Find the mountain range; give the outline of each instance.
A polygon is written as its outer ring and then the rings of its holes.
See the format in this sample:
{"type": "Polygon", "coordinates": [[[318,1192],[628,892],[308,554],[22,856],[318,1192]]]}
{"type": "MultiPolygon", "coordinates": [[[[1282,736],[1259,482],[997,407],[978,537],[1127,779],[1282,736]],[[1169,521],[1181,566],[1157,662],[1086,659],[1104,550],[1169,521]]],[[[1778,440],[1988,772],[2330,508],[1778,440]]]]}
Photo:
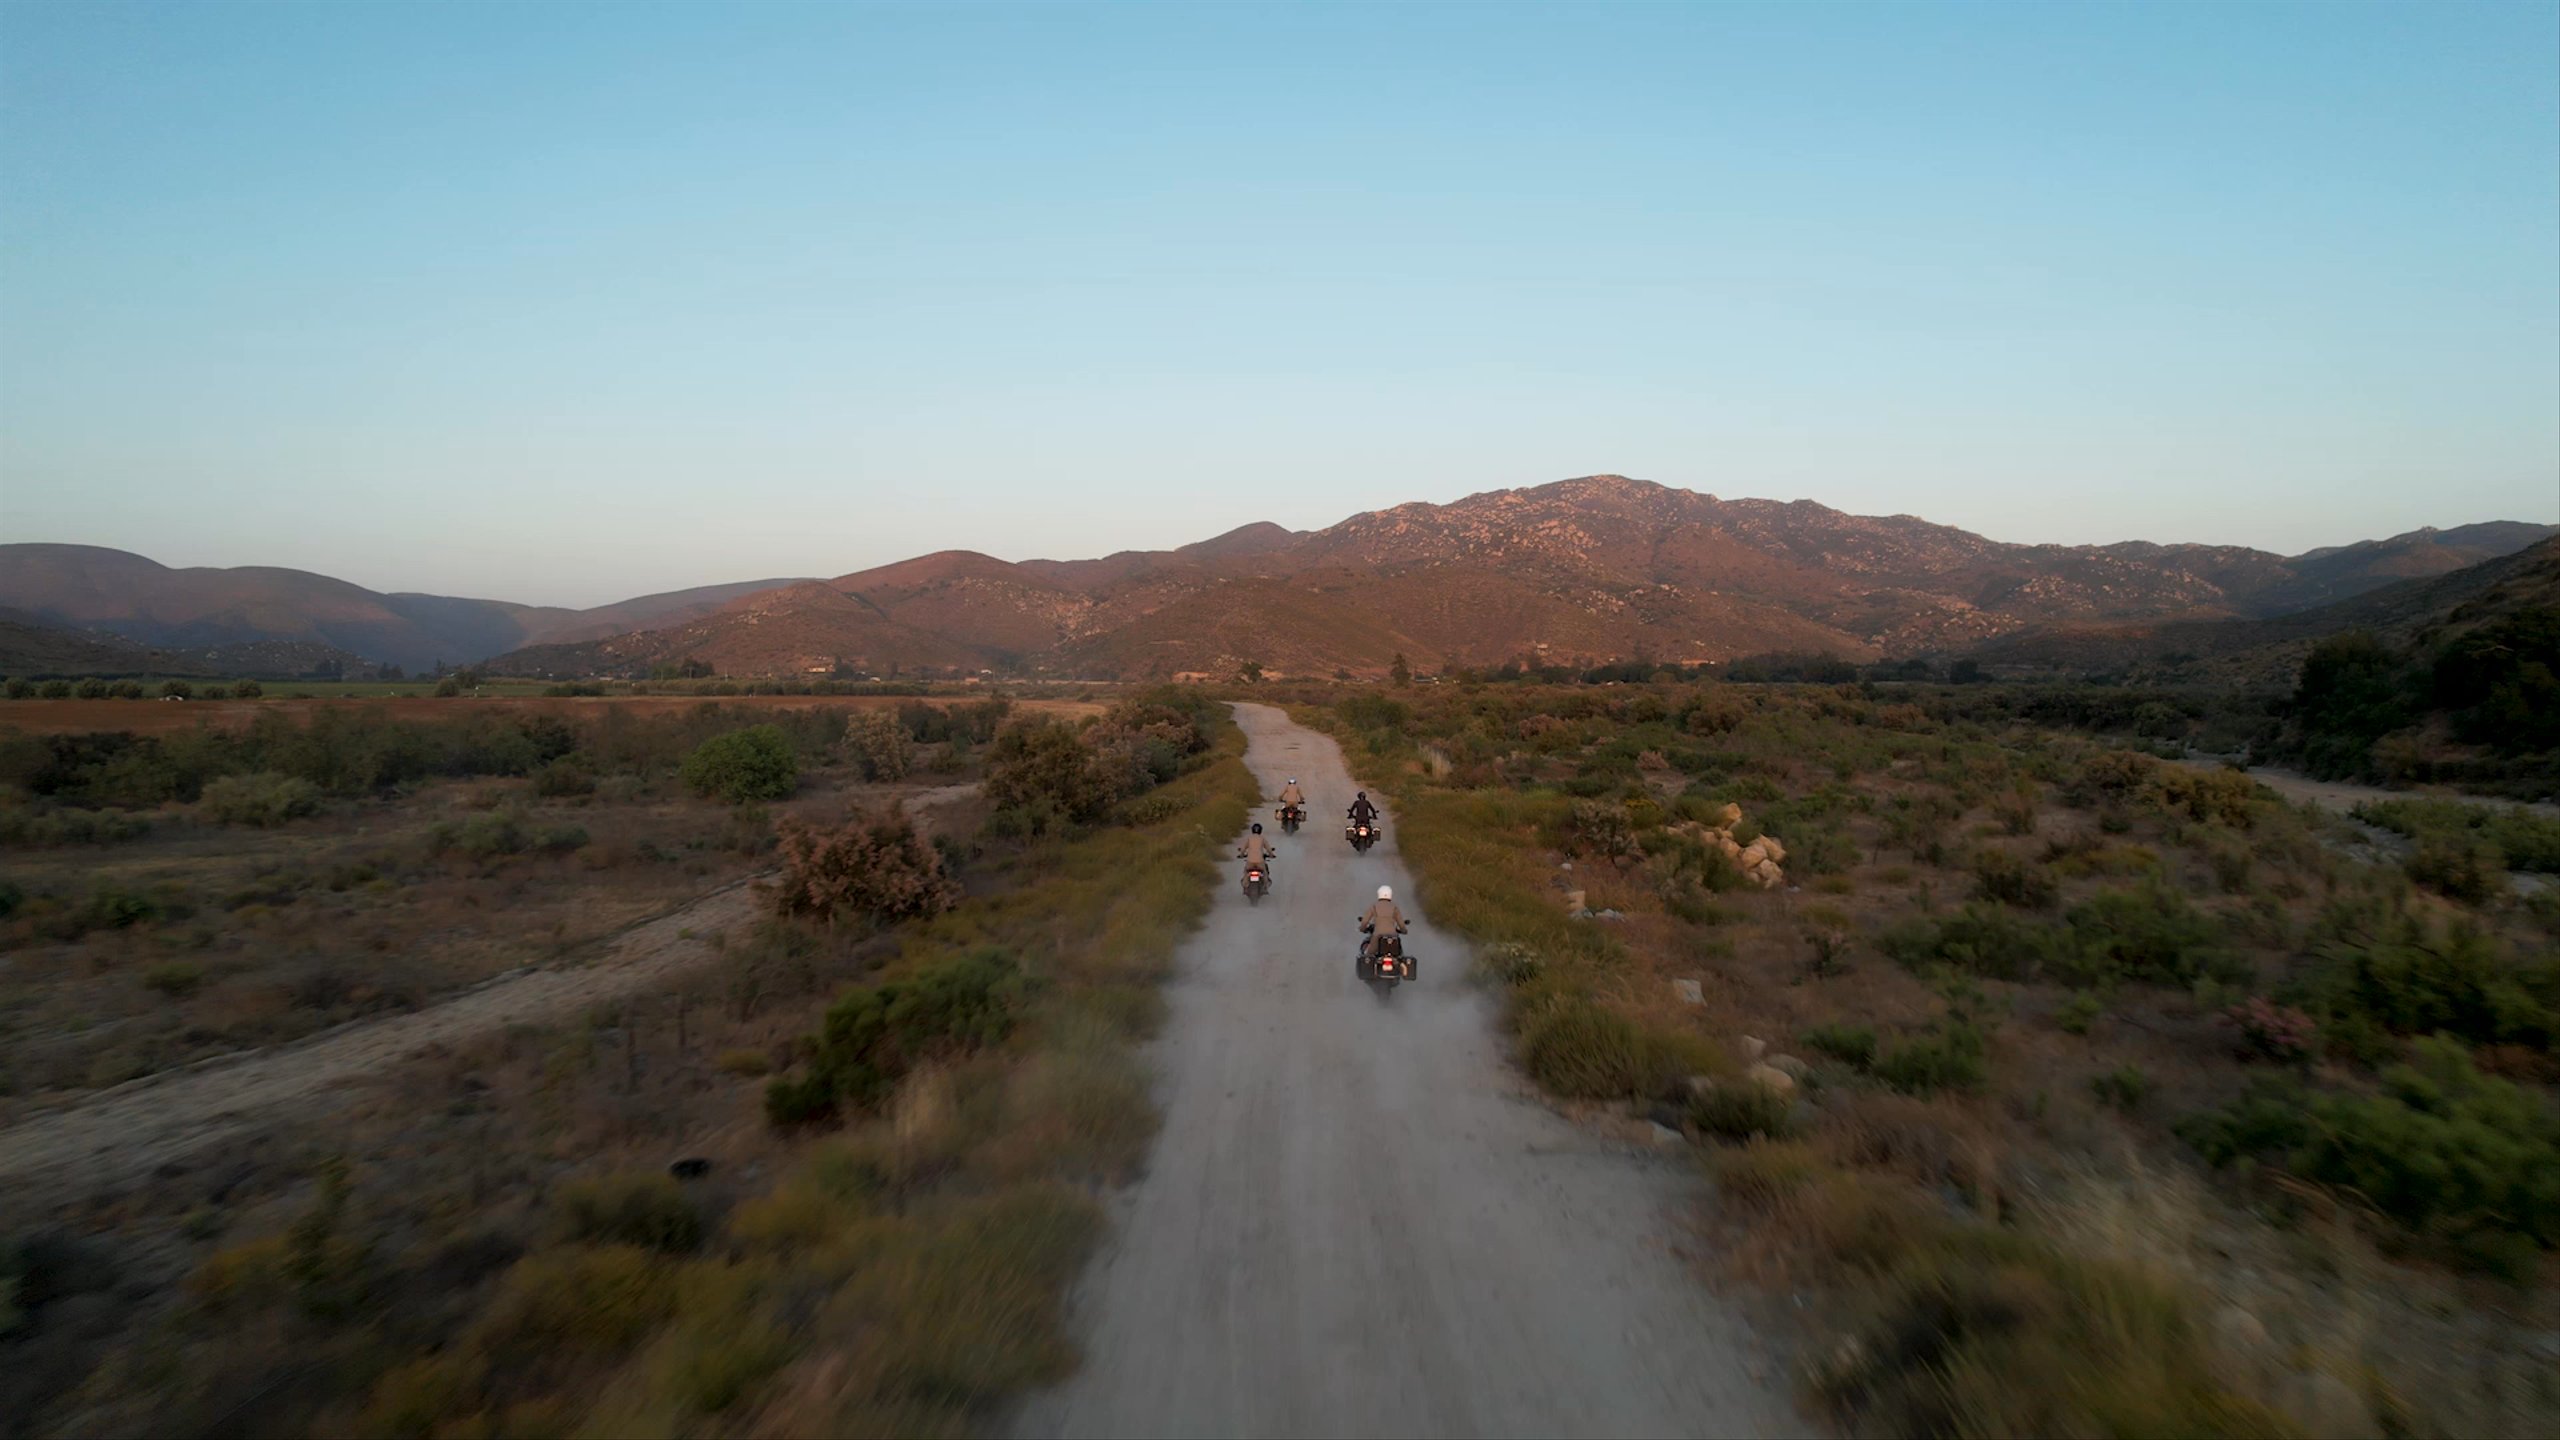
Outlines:
{"type": "Polygon", "coordinates": [[[149,647],[180,651],[287,641],[358,660],[422,670],[443,662],[467,663],[530,644],[591,639],[707,615],[737,597],[791,583],[782,579],[739,582],[646,596],[583,610],[414,593],[379,593],[330,576],[277,567],[169,567],[129,552],[80,544],[0,544],[0,617],[24,624],[101,632],[149,647]]]}
{"type": "Polygon", "coordinates": [[[1399,653],[1418,669],[1524,660],[1584,664],[1642,656],[1678,663],[1788,650],[1862,659],[1965,653],[2035,634],[2130,635],[2124,628],[2268,619],[2497,559],[2560,533],[2560,526],[2502,522],[2412,533],[2289,557],[2244,547],[2133,542],[2102,546],[2012,545],[1910,516],[1855,516],[1808,501],[1731,500],[1609,474],[1363,513],[1314,532],[1258,523],[1176,550],[1123,552],[1098,559],[1007,561],[970,551],[945,551],[825,580],[755,581],[676,592],[583,611],[372,591],[301,571],[170,569],[122,552],[63,545],[0,545],[0,617],[103,630],[154,645],[196,645],[262,638],[316,641],[396,664],[483,660],[500,673],[562,677],[631,673],[693,657],[727,674],[975,672],[1130,678],[1229,672],[1248,660],[1282,673],[1382,672],[1399,653]]]}

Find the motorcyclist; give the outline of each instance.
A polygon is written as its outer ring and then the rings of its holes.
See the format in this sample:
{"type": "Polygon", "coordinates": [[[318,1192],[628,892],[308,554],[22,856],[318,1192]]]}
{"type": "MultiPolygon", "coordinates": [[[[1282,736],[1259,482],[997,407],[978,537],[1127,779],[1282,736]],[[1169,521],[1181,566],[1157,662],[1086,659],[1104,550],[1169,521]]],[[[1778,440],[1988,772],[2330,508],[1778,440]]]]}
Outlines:
{"type": "Polygon", "coordinates": [[[1270,860],[1276,853],[1276,847],[1264,837],[1261,823],[1254,823],[1236,853],[1247,862],[1248,866],[1262,866],[1268,873],[1270,860]]]}
{"type": "Polygon", "coordinates": [[[1390,935],[1401,935],[1407,930],[1407,921],[1394,901],[1391,886],[1382,885],[1378,888],[1375,901],[1359,918],[1358,925],[1365,938],[1359,951],[1362,960],[1373,958],[1381,938],[1390,935]]]}
{"type": "Polygon", "coordinates": [[[1307,802],[1307,798],[1297,779],[1292,776],[1279,793],[1277,800],[1278,807],[1284,811],[1293,807],[1303,810],[1307,802]]]}
{"type": "Polygon", "coordinates": [[[1356,825],[1372,825],[1379,811],[1363,790],[1356,792],[1355,800],[1348,811],[1350,820],[1356,825]]]}

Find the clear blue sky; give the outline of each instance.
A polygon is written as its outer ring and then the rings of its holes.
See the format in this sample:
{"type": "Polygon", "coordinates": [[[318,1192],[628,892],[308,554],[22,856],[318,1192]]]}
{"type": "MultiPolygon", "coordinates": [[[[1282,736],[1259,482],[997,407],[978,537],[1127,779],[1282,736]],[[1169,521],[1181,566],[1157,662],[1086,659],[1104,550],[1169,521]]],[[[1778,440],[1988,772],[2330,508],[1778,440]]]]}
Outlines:
{"type": "Polygon", "coordinates": [[[1315,527],[1361,509],[1601,471],[1955,523],[2010,541],[2213,540],[2291,551],[2434,523],[2560,518],[2560,5],[1284,6],[45,4],[0,5],[0,538],[114,544],[174,563],[298,564],[372,585],[567,603],[763,574],[833,574],[947,545],[1018,558],[1181,543],[1259,518],[1315,527]]]}

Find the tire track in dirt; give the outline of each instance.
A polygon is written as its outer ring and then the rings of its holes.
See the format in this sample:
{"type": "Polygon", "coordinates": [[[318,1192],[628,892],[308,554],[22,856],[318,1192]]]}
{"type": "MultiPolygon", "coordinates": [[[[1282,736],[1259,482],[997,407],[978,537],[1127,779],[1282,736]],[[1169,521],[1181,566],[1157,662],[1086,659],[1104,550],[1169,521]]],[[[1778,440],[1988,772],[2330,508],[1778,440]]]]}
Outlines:
{"type": "MultiPolygon", "coordinates": [[[[719,954],[714,937],[751,922],[762,913],[756,882],[764,876],[751,876],[710,891],[680,909],[623,931],[593,963],[511,973],[417,1012],[346,1026],[276,1049],[252,1051],[154,1075],[28,1118],[0,1132],[0,1184],[19,1202],[117,1186],[217,1143],[254,1131],[283,1112],[306,1113],[338,1104],[348,1088],[426,1050],[460,1043],[508,1025],[546,1021],[659,987],[719,954]]],[[[977,787],[955,784],[909,797],[906,810],[924,829],[932,811],[967,799],[977,787]]]]}

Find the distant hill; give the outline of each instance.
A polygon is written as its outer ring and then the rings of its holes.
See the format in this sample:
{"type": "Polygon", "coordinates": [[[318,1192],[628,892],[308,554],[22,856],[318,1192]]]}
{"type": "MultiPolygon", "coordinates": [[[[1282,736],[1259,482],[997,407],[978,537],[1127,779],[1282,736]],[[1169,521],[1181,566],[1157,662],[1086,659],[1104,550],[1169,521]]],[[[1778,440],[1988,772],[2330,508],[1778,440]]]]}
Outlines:
{"type": "Polygon", "coordinates": [[[2191,627],[2227,620],[2266,620],[2508,554],[2553,534],[2556,527],[2505,522],[2426,531],[2288,557],[2244,547],[2132,542],[2101,546],[2011,545],[1911,516],[1855,516],[1809,501],[1731,500],[1610,474],[1370,511],[1308,533],[1260,522],[1178,549],[1020,563],[954,549],[819,581],[749,581],[653,595],[581,611],[437,595],[382,594],[311,572],[268,568],[172,569],[124,552],[72,545],[0,545],[0,606],[39,624],[108,632],[167,650],[264,642],[325,646],[408,668],[475,661],[526,675],[628,674],[695,657],[728,674],[961,671],[1113,677],[1229,672],[1249,660],[1286,673],[1383,673],[1399,653],[1415,666],[1720,660],[1781,650],[1865,659],[1973,653],[2016,667],[2102,666],[2187,645],[2191,627]]]}
{"type": "Polygon", "coordinates": [[[741,595],[791,582],[766,580],[670,592],[585,611],[424,594],[384,594],[312,572],[269,567],[171,568],[126,551],[62,544],[0,544],[0,606],[36,624],[108,632],[153,648],[192,649],[272,642],[327,647],[369,660],[422,671],[440,661],[463,664],[533,643],[584,638],[694,619],[741,595]]]}
{"type": "Polygon", "coordinates": [[[180,651],[145,646],[108,632],[73,630],[38,624],[7,614],[0,614],[0,676],[32,679],[135,676],[293,679],[325,674],[359,674],[367,667],[362,658],[331,647],[304,642],[258,641],[180,651]]]}
{"type": "Polygon", "coordinates": [[[2010,545],[1910,516],[1860,517],[1806,501],[1729,500],[1607,474],[1365,513],[1313,533],[1255,524],[1180,550],[1123,552],[1097,560],[1009,562],[972,551],[945,551],[772,594],[677,627],[500,657],[498,669],[527,674],[625,673],[694,656],[731,675],[846,665],[870,673],[943,668],[1126,678],[1231,671],[1247,659],[1284,673],[1383,672],[1399,652],[1417,667],[1497,664],[1514,658],[1581,665],[1644,656],[1667,661],[1719,660],[1786,649],[1859,659],[1957,652],[2033,629],[2177,623],[2264,615],[2287,587],[2354,588],[2379,568],[2443,566],[2477,550],[2527,542],[2545,527],[2483,526],[2330,551],[2299,561],[2243,547],[2133,543],[2079,547],[2010,545]]]}
{"type": "Polygon", "coordinates": [[[2465,628],[2528,606],[2560,604],[2560,534],[2457,571],[2388,583],[2333,603],[2266,619],[2179,620],[2054,627],[1997,639],[1973,650],[1970,657],[2000,675],[2042,672],[2119,675],[2133,680],[2270,689],[2289,688],[2312,646],[2332,635],[2363,629],[2399,648],[2427,648],[2465,628]]]}

